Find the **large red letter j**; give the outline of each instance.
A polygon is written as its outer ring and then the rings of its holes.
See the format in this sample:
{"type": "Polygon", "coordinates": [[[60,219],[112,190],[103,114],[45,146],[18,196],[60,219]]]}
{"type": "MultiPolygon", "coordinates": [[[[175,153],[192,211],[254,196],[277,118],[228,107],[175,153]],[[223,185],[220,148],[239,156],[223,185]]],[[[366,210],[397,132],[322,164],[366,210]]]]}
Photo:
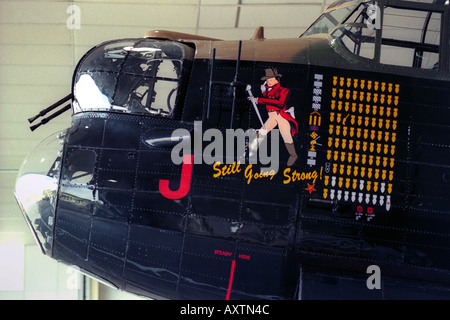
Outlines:
{"type": "Polygon", "coordinates": [[[190,188],[191,174],[192,176],[193,155],[183,155],[183,161],[181,174],[180,185],[178,190],[174,191],[170,190],[169,185],[169,180],[159,180],[159,190],[161,194],[165,197],[169,199],[179,199],[185,197],[188,193],[190,188]]]}

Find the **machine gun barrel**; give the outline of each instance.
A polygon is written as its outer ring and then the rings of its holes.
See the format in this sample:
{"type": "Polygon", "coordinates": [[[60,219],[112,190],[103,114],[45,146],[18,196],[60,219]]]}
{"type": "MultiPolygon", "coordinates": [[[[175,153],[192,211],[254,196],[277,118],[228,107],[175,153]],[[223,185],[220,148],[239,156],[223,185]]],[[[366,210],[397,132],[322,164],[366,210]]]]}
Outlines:
{"type": "Polygon", "coordinates": [[[55,109],[72,98],[73,97],[72,93],[70,94],[56,102],[50,106],[42,110],[36,115],[35,116],[28,119],[29,123],[31,123],[35,121],[36,119],[45,115],[49,112],[55,109]]]}
{"type": "Polygon", "coordinates": [[[30,127],[30,130],[33,131],[39,127],[40,126],[45,124],[49,121],[55,118],[66,111],[72,108],[70,104],[66,105],[66,106],[59,110],[47,117],[42,119],[40,122],[30,127]]]}

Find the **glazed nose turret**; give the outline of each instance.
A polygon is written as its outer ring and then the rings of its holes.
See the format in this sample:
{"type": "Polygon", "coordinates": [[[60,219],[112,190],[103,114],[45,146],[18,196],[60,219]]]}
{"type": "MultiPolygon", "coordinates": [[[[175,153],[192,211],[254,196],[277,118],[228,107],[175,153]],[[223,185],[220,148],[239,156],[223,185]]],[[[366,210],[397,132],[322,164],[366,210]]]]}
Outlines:
{"type": "Polygon", "coordinates": [[[51,255],[53,240],[53,229],[55,218],[55,212],[59,178],[60,177],[61,161],[65,132],[61,132],[54,134],[44,140],[32,150],[21,166],[17,178],[14,193],[25,219],[42,251],[47,255],[51,255]]]}

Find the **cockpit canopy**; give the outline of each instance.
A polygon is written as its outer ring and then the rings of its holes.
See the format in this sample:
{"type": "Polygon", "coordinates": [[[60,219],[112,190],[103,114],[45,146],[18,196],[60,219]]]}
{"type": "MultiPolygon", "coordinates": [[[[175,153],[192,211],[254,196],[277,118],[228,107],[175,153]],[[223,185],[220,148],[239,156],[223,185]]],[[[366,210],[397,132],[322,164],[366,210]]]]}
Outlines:
{"type": "Polygon", "coordinates": [[[358,6],[358,1],[348,0],[340,0],[342,1],[337,1],[330,5],[314,23],[304,32],[302,36],[307,36],[315,34],[320,34],[322,33],[327,34],[333,31],[339,24],[344,22],[349,14],[358,6]]]}
{"type": "Polygon", "coordinates": [[[126,39],[107,42],[95,47],[83,57],[76,69],[73,81],[74,102],[73,103],[74,113],[85,111],[111,111],[138,114],[157,115],[167,117],[174,117],[175,107],[179,102],[184,86],[187,80],[194,54],[194,50],[186,45],[177,42],[148,39],[126,39]]]}
{"type": "Polygon", "coordinates": [[[441,28],[445,14],[444,13],[449,7],[445,0],[416,0],[410,1],[388,0],[358,0],[341,0],[334,3],[303,33],[301,37],[313,36],[319,34],[327,34],[334,49],[342,55],[353,61],[372,61],[383,64],[425,69],[448,70],[449,63],[442,49],[448,45],[445,41],[441,43],[441,39],[445,39],[447,31],[441,28]]]}

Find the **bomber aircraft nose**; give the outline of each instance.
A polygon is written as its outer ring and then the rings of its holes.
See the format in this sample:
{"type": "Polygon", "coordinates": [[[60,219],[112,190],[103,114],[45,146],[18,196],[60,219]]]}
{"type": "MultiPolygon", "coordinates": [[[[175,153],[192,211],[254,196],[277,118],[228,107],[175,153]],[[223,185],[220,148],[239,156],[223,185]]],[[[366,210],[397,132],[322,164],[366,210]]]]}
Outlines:
{"type": "Polygon", "coordinates": [[[18,174],[14,191],[15,196],[24,216],[26,221],[42,251],[47,255],[51,255],[53,239],[53,228],[55,217],[55,211],[58,187],[61,165],[61,160],[65,131],[61,131],[52,135],[44,140],[38,145],[32,151],[20,167],[18,174]]]}

